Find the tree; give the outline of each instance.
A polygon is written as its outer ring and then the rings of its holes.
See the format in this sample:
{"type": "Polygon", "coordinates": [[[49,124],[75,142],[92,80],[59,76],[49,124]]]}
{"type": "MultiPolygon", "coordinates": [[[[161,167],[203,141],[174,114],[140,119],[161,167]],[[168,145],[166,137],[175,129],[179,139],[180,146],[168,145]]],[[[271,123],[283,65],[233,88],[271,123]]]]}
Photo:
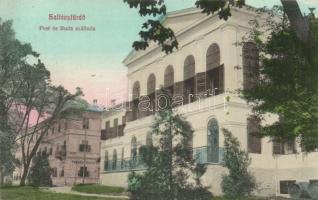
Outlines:
{"type": "Polygon", "coordinates": [[[226,129],[223,129],[224,137],[224,146],[225,150],[224,159],[224,167],[228,168],[229,174],[227,175],[223,175],[221,184],[222,190],[226,197],[233,198],[237,199],[249,195],[256,187],[256,182],[254,177],[248,172],[248,168],[251,162],[247,152],[241,149],[240,144],[237,138],[233,136],[231,132],[226,129]]]}
{"type": "MultiPolygon", "coordinates": [[[[162,51],[164,51],[168,54],[172,52],[175,48],[178,49],[178,43],[177,39],[173,30],[162,25],[160,20],[153,19],[149,19],[143,23],[141,30],[139,33],[141,39],[139,41],[135,41],[132,46],[136,50],[145,50],[149,46],[149,42],[153,41],[162,47],[162,51]]],[[[202,13],[209,15],[217,12],[220,19],[227,20],[231,15],[231,8],[236,7],[240,8],[245,5],[245,0],[196,0],[194,5],[198,8],[202,9],[202,13]]],[[[307,20],[302,16],[297,0],[281,0],[284,10],[287,14],[289,18],[292,27],[298,37],[304,42],[306,42],[308,37],[309,27],[307,20]]],[[[139,15],[143,17],[148,16],[156,17],[158,15],[166,15],[166,6],[164,0],[124,0],[124,3],[126,3],[132,8],[137,8],[139,11],[139,15]]]]}
{"type": "Polygon", "coordinates": [[[191,141],[193,131],[191,125],[181,116],[177,114],[174,114],[171,108],[159,111],[151,130],[152,135],[157,141],[154,145],[142,146],[140,150],[142,161],[146,164],[147,168],[145,172],[141,174],[131,173],[129,176],[129,190],[132,194],[132,199],[139,200],[146,200],[150,199],[157,200],[191,199],[196,200],[202,200],[211,199],[211,195],[207,188],[203,187],[200,182],[200,178],[205,172],[205,167],[194,162],[192,150],[188,143],[191,141]],[[196,181],[189,182],[191,179],[196,181]]]}
{"type": "Polygon", "coordinates": [[[265,41],[260,38],[264,35],[260,31],[251,38],[257,43],[261,54],[260,61],[262,65],[260,68],[260,78],[256,85],[249,89],[244,89],[243,96],[253,107],[254,114],[258,115],[261,119],[266,114],[270,113],[278,116],[278,120],[274,123],[263,127],[262,132],[264,136],[268,136],[283,141],[297,138],[303,150],[308,152],[313,151],[318,148],[318,87],[317,83],[318,79],[318,39],[317,35],[318,31],[318,20],[311,16],[310,21],[310,30],[308,38],[308,43],[303,43],[292,29],[289,23],[284,19],[277,23],[270,22],[269,25],[271,32],[269,36],[265,41]]]}
{"type": "Polygon", "coordinates": [[[32,159],[35,155],[44,135],[55,122],[62,117],[63,112],[72,102],[77,101],[78,97],[82,95],[82,91],[78,88],[75,94],[71,94],[61,86],[53,86],[50,79],[50,73],[40,59],[34,63],[30,63],[27,58],[38,58],[39,54],[33,51],[30,44],[23,44],[16,39],[12,27],[12,21],[7,21],[2,23],[0,22],[0,122],[1,144],[6,144],[1,146],[1,160],[1,176],[3,177],[5,173],[8,174],[13,171],[14,154],[14,147],[18,145],[22,152],[22,160],[23,172],[20,184],[24,186],[32,159]]]}
{"type": "Polygon", "coordinates": [[[3,184],[4,177],[11,175],[14,169],[14,155],[15,142],[16,134],[14,129],[14,125],[11,119],[17,117],[11,111],[14,100],[21,89],[20,87],[23,82],[20,76],[20,68],[26,61],[26,57],[38,57],[37,53],[33,51],[31,45],[27,44],[23,44],[16,39],[14,31],[12,28],[12,21],[5,21],[3,22],[0,17],[0,172],[1,180],[0,184],[3,184]]]}
{"type": "Polygon", "coordinates": [[[28,176],[28,180],[29,184],[36,187],[45,186],[49,187],[52,186],[51,171],[51,170],[48,159],[48,155],[44,154],[38,154],[40,155],[36,155],[33,159],[32,167],[30,168],[30,172],[28,176]]]}

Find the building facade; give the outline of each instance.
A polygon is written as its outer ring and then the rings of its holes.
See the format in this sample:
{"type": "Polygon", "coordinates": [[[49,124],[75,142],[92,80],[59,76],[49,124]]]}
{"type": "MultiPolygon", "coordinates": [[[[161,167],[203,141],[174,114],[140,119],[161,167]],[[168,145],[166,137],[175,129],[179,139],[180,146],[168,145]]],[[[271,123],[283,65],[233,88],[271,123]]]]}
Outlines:
{"type": "MultiPolygon", "coordinates": [[[[101,116],[101,110],[96,106],[92,106],[82,114],[69,115],[55,123],[45,134],[37,152],[39,154],[44,154],[48,155],[49,162],[51,169],[51,174],[53,185],[57,186],[72,185],[82,183],[98,183],[100,171],[100,138],[101,116]]],[[[23,168],[16,168],[13,177],[14,182],[18,183],[22,173],[23,168]]],[[[21,148],[16,153],[16,158],[22,160],[21,148]]],[[[35,137],[39,137],[36,134],[35,137]]]]}
{"type": "Polygon", "coordinates": [[[147,96],[151,105],[155,107],[160,88],[164,87],[175,96],[183,96],[182,105],[176,105],[174,109],[185,117],[191,123],[194,130],[192,145],[195,158],[197,162],[207,164],[207,172],[202,178],[204,185],[209,186],[214,195],[221,195],[221,176],[228,171],[221,165],[224,152],[223,145],[224,138],[221,129],[225,128],[231,131],[239,140],[243,148],[247,151],[252,160],[250,170],[255,176],[258,184],[257,195],[287,195],[288,185],[297,181],[318,181],[318,152],[308,154],[303,153],[295,141],[278,141],[267,138],[258,137],[261,124],[274,123],[276,116],[269,116],[262,121],[251,115],[251,107],[234,92],[244,87],[252,87],[258,77],[259,55],[256,45],[251,42],[240,45],[241,41],[251,29],[249,22],[257,17],[261,21],[265,21],[266,15],[257,15],[252,8],[233,9],[231,18],[226,21],[222,20],[216,15],[203,15],[200,10],[193,8],[169,13],[163,21],[164,25],[173,29],[177,37],[179,44],[178,50],[167,56],[157,45],[153,44],[145,51],[132,51],[124,61],[128,71],[128,91],[130,99],[125,108],[106,111],[102,114],[101,126],[102,132],[100,175],[101,183],[106,185],[121,186],[127,187],[127,176],[131,170],[140,171],[146,168],[140,161],[138,154],[138,149],[141,145],[145,145],[151,141],[150,127],[153,122],[155,111],[143,111],[138,109],[143,97],[147,96]]]}

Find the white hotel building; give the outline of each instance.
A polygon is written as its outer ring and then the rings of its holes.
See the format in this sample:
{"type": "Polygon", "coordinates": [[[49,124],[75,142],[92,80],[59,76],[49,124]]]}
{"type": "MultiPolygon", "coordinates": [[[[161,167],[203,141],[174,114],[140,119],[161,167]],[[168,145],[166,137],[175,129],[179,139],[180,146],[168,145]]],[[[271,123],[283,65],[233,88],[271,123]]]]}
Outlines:
{"type": "MultiPolygon", "coordinates": [[[[128,93],[133,94],[133,99],[130,103],[132,111],[121,109],[106,111],[102,114],[102,130],[100,178],[101,184],[127,187],[127,176],[131,170],[139,171],[144,169],[138,158],[138,148],[151,140],[150,126],[154,118],[154,113],[138,111],[136,107],[139,103],[138,96],[149,95],[151,99],[155,98],[156,91],[162,86],[169,89],[175,94],[181,94],[186,95],[190,93],[201,94],[208,90],[214,91],[214,95],[186,100],[183,105],[175,108],[192,124],[194,131],[192,144],[194,155],[198,162],[207,164],[207,173],[201,178],[205,185],[210,186],[214,195],[221,195],[220,185],[222,174],[226,173],[226,169],[221,166],[223,151],[223,135],[220,128],[229,129],[239,140],[243,148],[247,150],[252,160],[250,169],[254,174],[259,185],[256,194],[261,195],[286,195],[288,184],[298,181],[318,181],[318,152],[307,154],[303,153],[295,141],[289,141],[282,143],[274,142],[269,138],[260,138],[254,135],[259,131],[258,121],[250,117],[251,108],[234,92],[238,89],[249,86],[253,81],[258,64],[258,51],[254,44],[237,45],[250,29],[249,21],[256,17],[255,10],[246,8],[232,10],[232,17],[225,21],[219,19],[218,15],[205,15],[198,9],[192,8],[168,13],[163,21],[164,25],[173,29],[177,37],[179,44],[178,50],[171,54],[167,55],[157,45],[153,44],[145,51],[132,51],[124,61],[128,71],[128,93]],[[229,102],[224,100],[229,96],[229,102]]],[[[269,117],[264,123],[273,123],[274,117],[269,117]]],[[[263,21],[267,17],[264,15],[258,20],[263,21]]]]}

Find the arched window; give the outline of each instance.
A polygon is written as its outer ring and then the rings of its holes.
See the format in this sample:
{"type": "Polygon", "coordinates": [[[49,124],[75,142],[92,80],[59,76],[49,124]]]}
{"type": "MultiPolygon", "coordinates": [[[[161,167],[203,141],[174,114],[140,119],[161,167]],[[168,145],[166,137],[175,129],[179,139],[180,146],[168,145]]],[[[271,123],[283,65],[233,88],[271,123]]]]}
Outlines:
{"type": "Polygon", "coordinates": [[[220,160],[219,155],[219,128],[218,123],[216,119],[210,119],[207,126],[207,162],[214,163],[219,163],[220,160]]]}
{"type": "Polygon", "coordinates": [[[250,153],[261,153],[261,135],[260,130],[261,132],[261,127],[260,123],[261,121],[259,117],[255,116],[250,116],[247,120],[247,127],[248,151],[250,153]]]}
{"type": "Polygon", "coordinates": [[[206,67],[207,75],[206,82],[206,86],[208,93],[209,96],[223,93],[224,89],[224,67],[220,65],[220,50],[219,46],[215,43],[211,45],[210,45],[207,51],[206,58],[206,67]]]}
{"type": "Polygon", "coordinates": [[[188,55],[190,56],[187,56],[184,62],[184,103],[190,103],[194,101],[195,99],[195,60],[193,56],[192,55],[188,55]]]}
{"type": "Polygon", "coordinates": [[[154,74],[150,74],[152,75],[149,75],[147,82],[147,94],[149,95],[155,92],[156,86],[156,78],[154,74]]]}
{"type": "Polygon", "coordinates": [[[148,132],[146,138],[146,145],[151,146],[153,145],[152,137],[152,133],[150,132],[148,132]]]}
{"type": "Polygon", "coordinates": [[[114,148],[113,153],[112,168],[114,170],[116,170],[117,166],[117,150],[115,149],[114,148]]]}
{"type": "Polygon", "coordinates": [[[133,85],[133,92],[132,90],[133,94],[133,99],[139,98],[140,96],[140,85],[139,81],[136,81],[133,85]]]}
{"type": "Polygon", "coordinates": [[[152,75],[149,75],[147,82],[147,94],[149,98],[150,102],[150,107],[149,111],[151,112],[147,112],[147,114],[145,115],[149,115],[153,113],[155,109],[155,98],[156,82],[156,78],[154,74],[150,74],[152,75]]]}
{"type": "Polygon", "coordinates": [[[133,86],[133,90],[132,93],[133,91],[132,98],[133,96],[132,107],[132,121],[137,119],[139,116],[139,109],[138,109],[140,93],[140,85],[139,81],[136,81],[133,86]]]}
{"type": "Polygon", "coordinates": [[[173,85],[174,83],[174,71],[173,66],[170,65],[166,67],[164,74],[164,86],[165,88],[173,85]]]}
{"type": "Polygon", "coordinates": [[[124,167],[124,158],[125,160],[124,155],[124,147],[122,147],[121,160],[121,169],[125,168],[124,167]]]}
{"type": "Polygon", "coordinates": [[[242,52],[243,64],[243,86],[245,90],[248,90],[253,88],[257,83],[259,79],[259,51],[255,43],[251,42],[246,42],[248,43],[244,43],[242,52]]]}
{"type": "Polygon", "coordinates": [[[109,160],[108,156],[108,152],[106,149],[104,159],[104,171],[108,171],[109,168],[108,167],[109,160]]]}
{"type": "Polygon", "coordinates": [[[135,136],[133,136],[131,142],[131,156],[132,158],[136,158],[137,156],[137,140],[135,136]]]}

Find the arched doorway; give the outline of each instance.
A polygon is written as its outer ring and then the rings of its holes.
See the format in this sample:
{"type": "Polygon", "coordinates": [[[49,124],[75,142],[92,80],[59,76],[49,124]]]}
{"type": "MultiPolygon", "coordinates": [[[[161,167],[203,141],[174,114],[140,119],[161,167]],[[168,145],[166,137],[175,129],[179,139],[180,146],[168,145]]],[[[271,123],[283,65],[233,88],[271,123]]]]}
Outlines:
{"type": "Polygon", "coordinates": [[[207,161],[210,163],[218,163],[219,161],[219,128],[218,123],[216,119],[211,119],[210,121],[209,119],[207,130],[207,161]]]}

